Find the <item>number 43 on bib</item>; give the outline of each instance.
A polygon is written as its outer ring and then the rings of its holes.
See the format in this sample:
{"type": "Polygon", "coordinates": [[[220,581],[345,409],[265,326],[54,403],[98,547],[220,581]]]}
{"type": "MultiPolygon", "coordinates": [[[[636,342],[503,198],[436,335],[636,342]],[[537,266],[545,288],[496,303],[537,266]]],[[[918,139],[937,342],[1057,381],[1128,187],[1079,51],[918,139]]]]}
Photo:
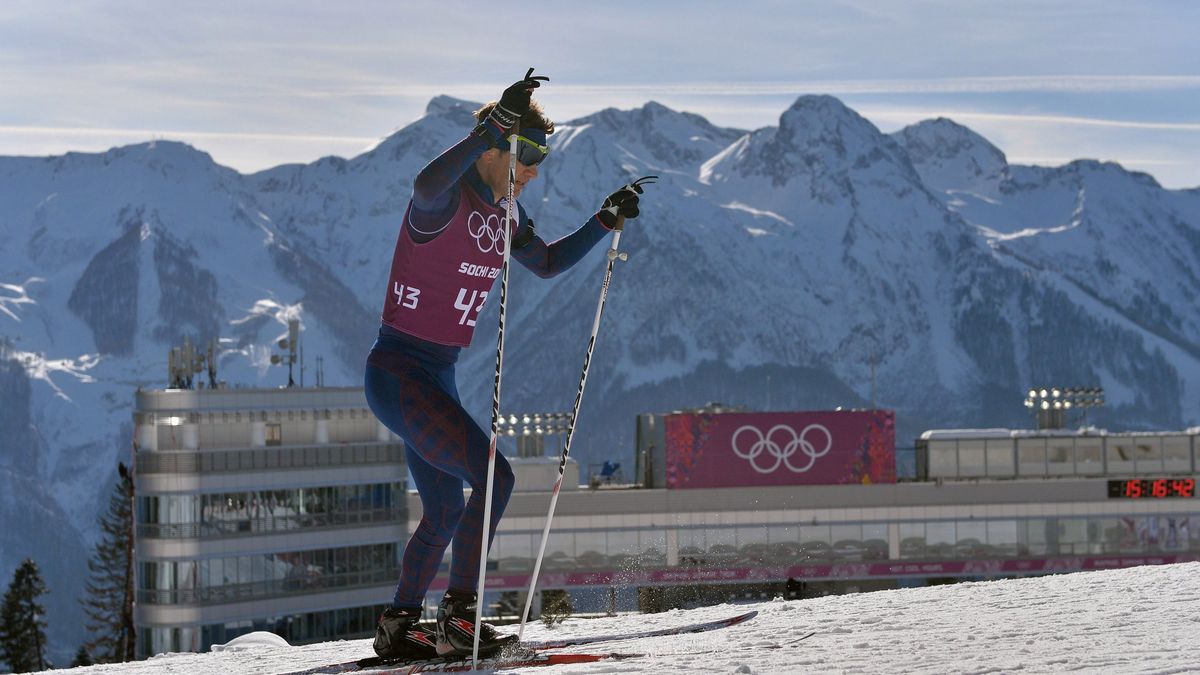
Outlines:
{"type": "Polygon", "coordinates": [[[458,324],[474,327],[476,324],[476,318],[483,307],[488,295],[488,291],[482,291],[470,290],[470,298],[466,297],[469,289],[464,288],[460,288],[457,299],[455,303],[455,308],[463,312],[458,324]]]}

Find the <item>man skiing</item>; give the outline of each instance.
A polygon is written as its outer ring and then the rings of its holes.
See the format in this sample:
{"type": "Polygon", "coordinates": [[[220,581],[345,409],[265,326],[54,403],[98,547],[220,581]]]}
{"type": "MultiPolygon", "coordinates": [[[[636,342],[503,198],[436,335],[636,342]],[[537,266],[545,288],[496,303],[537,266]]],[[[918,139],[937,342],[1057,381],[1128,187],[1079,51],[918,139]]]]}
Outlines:
{"type": "MultiPolygon", "coordinates": [[[[555,128],[532,98],[532,91],[549,78],[534,75],[531,67],[524,78],[505,89],[500,99],[477,110],[474,130],[418,172],[394,252],[378,337],[369,354],[365,371],[365,395],[375,416],[405,441],[407,463],[422,501],[423,515],[403,554],[400,579],[390,607],[380,616],[373,648],[381,658],[410,660],[469,654],[473,649],[475,609],[490,439],[461,405],[455,382],[455,363],[462,347],[470,345],[477,318],[500,271],[504,253],[511,136],[518,137],[513,199],[539,174],[539,165],[550,151],[546,140],[555,128]],[[425,596],[448,545],[452,545],[449,587],[438,608],[436,633],[419,626],[425,596]],[[472,486],[471,499],[463,501],[463,482],[472,486]]],[[[541,278],[551,277],[573,266],[611,230],[623,227],[625,218],[637,218],[640,186],[628,184],[607,197],[600,210],[573,233],[547,245],[518,201],[512,209],[517,221],[510,255],[541,278]]],[[[489,546],[514,485],[513,471],[504,456],[497,453],[491,505],[489,546]]],[[[492,655],[517,639],[480,624],[480,655],[492,655]]]]}

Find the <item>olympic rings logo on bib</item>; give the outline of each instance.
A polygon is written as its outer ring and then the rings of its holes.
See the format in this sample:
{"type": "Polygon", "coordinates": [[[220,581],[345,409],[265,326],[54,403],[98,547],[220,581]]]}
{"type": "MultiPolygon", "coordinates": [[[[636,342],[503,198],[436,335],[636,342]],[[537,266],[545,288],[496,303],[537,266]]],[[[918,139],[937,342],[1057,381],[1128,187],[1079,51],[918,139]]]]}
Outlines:
{"type": "Polygon", "coordinates": [[[798,434],[793,427],[782,424],[774,426],[765,434],[757,427],[750,425],[742,426],[731,436],[732,451],[739,457],[746,460],[755,471],[762,474],[769,474],[784,466],[793,473],[805,473],[813,467],[817,459],[827,454],[832,449],[832,435],[825,426],[815,423],[807,426],[798,434]],[[793,458],[799,451],[808,459],[801,465],[802,457],[793,464],[793,458]]]}
{"type": "Polygon", "coordinates": [[[475,240],[480,251],[484,253],[495,252],[502,255],[503,251],[505,232],[502,219],[496,214],[483,215],[477,211],[472,211],[468,217],[467,224],[468,232],[475,240]]]}

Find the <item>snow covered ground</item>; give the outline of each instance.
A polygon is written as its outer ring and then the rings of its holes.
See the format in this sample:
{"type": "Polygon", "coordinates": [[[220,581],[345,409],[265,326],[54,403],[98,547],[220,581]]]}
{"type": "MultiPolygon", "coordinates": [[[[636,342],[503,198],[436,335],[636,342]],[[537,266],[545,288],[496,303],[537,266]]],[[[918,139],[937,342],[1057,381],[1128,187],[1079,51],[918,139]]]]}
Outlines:
{"type": "MultiPolygon", "coordinates": [[[[569,620],[551,630],[536,622],[526,629],[528,639],[633,631],[641,626],[658,628],[716,619],[757,608],[760,615],[744,625],[711,633],[635,640],[566,650],[582,652],[609,651],[645,653],[645,659],[526,669],[532,673],[836,673],[963,673],[1022,672],[1171,673],[1200,672],[1200,562],[838,596],[792,601],[777,600],[750,605],[722,606],[644,616],[569,620]],[[817,634],[796,644],[792,642],[814,630],[817,634]]],[[[72,672],[139,674],[281,673],[372,655],[369,639],[290,647],[252,639],[248,645],[229,647],[215,653],[163,655],[140,663],[83,668],[72,672]]]]}

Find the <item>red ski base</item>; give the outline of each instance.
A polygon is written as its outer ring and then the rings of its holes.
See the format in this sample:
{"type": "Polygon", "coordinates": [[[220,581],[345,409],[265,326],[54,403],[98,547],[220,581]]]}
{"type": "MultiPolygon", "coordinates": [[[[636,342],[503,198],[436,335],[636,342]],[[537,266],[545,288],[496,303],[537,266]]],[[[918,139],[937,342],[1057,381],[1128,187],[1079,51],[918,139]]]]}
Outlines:
{"type": "Polygon", "coordinates": [[[405,675],[430,672],[491,672],[508,669],[596,662],[603,660],[619,660],[637,658],[641,654],[604,653],[598,654],[531,653],[515,657],[479,659],[478,668],[474,668],[470,659],[437,659],[415,662],[388,663],[378,658],[364,659],[360,661],[303,671],[304,675],[314,675],[328,673],[364,672],[380,675],[405,675]]]}

